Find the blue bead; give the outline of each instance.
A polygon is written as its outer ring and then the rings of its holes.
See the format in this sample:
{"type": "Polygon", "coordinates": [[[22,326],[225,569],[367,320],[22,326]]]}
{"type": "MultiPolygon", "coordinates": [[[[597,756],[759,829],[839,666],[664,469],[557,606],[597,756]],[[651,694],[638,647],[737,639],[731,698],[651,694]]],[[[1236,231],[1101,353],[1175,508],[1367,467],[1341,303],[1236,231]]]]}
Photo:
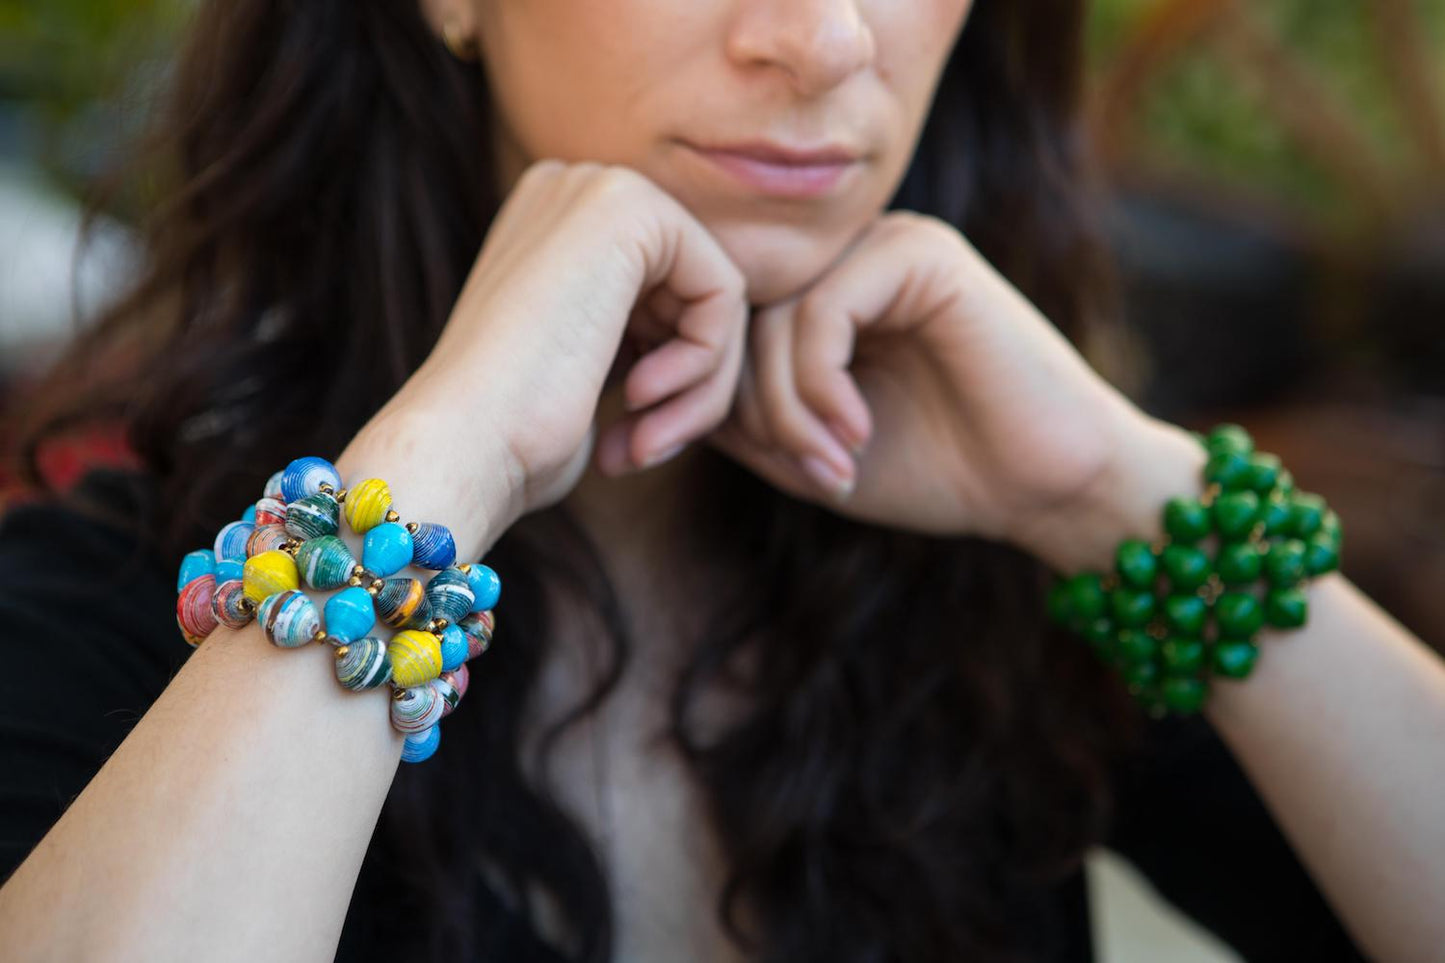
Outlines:
{"type": "Polygon", "coordinates": [[[244,559],[221,559],[216,562],[215,569],[215,576],[218,585],[230,580],[242,580],[244,571],[244,559]]]}
{"type": "Polygon", "coordinates": [[[234,521],[224,526],[218,534],[213,547],[214,554],[217,559],[246,559],[246,544],[255,526],[245,521],[234,521]]]}
{"type": "Polygon", "coordinates": [[[435,570],[445,569],[455,561],[456,553],[454,539],[448,528],[440,524],[424,522],[418,524],[413,536],[413,563],[420,567],[435,570]]]}
{"type": "Polygon", "coordinates": [[[180,567],[177,588],[178,593],[187,584],[195,578],[208,574],[215,574],[216,561],[214,553],[211,549],[203,549],[190,552],[183,559],[180,567]]]}
{"type": "Polygon", "coordinates": [[[419,763],[429,758],[436,750],[440,740],[440,723],[435,723],[422,733],[408,733],[405,738],[401,758],[401,762],[414,763],[419,763]]]}
{"type": "Polygon", "coordinates": [[[255,504],[253,503],[246,507],[242,514],[241,520],[245,522],[253,525],[255,524],[256,510],[255,504]]]}
{"type": "Polygon", "coordinates": [[[413,542],[411,534],[403,525],[396,523],[382,523],[370,529],[364,536],[362,565],[369,571],[383,578],[391,576],[405,568],[411,562],[413,551],[413,542]]]}
{"type": "Polygon", "coordinates": [[[470,612],[480,612],[494,607],[499,599],[501,589],[499,575],[490,567],[480,563],[473,563],[467,573],[469,584],[475,597],[470,612]]]}
{"type": "Polygon", "coordinates": [[[466,661],[469,649],[466,634],[459,626],[452,624],[445,629],[441,636],[442,672],[447,672],[456,668],[466,661]]]}
{"type": "Polygon", "coordinates": [[[288,504],[319,491],[321,483],[328,483],[335,489],[341,489],[341,479],[335,467],[327,460],[312,455],[293,460],[283,471],[281,483],[284,502],[288,504]]]}
{"type": "Polygon", "coordinates": [[[329,637],[348,643],[365,636],[375,624],[375,611],[371,596],[364,588],[353,586],[341,590],[327,600],[324,607],[324,627],[329,637]]]}

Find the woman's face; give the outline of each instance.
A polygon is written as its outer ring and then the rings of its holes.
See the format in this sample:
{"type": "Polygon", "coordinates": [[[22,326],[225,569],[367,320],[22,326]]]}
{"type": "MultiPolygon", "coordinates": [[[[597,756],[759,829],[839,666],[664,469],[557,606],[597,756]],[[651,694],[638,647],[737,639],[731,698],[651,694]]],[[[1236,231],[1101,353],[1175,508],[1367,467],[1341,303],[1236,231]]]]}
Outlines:
{"type": "Polygon", "coordinates": [[[435,24],[457,19],[476,40],[493,95],[504,190],[534,158],[590,159],[634,167],[675,197],[716,236],[749,281],[749,300],[758,305],[790,295],[811,282],[888,203],[907,169],[944,64],[973,0],[423,0],[435,24]],[[698,147],[765,141],[797,150],[836,145],[857,156],[832,183],[802,195],[757,185],[709,159],[698,147]]]}

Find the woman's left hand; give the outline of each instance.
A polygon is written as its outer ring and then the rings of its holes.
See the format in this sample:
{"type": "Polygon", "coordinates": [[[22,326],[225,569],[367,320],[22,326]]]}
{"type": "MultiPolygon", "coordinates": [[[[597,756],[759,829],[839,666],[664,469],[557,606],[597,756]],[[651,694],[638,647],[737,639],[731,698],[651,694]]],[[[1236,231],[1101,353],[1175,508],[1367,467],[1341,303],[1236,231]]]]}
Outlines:
{"type": "Polygon", "coordinates": [[[749,348],[732,413],[706,440],[780,488],[861,520],[935,534],[980,536],[1017,541],[1041,519],[1081,508],[1107,482],[1128,439],[1148,433],[1151,420],[1089,366],[1066,338],[950,225],[935,217],[902,210],[881,215],[809,288],[789,300],[756,308],[749,333],[749,348]]]}

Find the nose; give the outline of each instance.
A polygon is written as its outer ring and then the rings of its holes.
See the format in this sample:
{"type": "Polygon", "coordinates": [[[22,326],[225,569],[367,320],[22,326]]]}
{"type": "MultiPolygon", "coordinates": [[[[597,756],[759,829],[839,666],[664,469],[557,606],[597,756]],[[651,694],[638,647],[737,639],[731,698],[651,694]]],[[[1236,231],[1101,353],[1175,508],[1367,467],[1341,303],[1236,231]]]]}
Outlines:
{"type": "Polygon", "coordinates": [[[857,0],[749,0],[742,2],[729,34],[728,55],[738,63],[774,65],[786,72],[799,95],[814,95],[832,88],[872,61],[875,49],[874,35],[858,10],[857,0]]]}

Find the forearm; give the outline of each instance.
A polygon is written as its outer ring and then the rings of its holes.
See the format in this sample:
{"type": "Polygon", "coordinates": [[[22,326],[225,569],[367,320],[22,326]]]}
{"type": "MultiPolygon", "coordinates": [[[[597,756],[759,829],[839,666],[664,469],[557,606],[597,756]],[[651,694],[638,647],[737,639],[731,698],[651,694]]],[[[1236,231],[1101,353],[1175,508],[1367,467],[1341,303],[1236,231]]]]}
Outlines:
{"type": "MultiPolygon", "coordinates": [[[[1309,620],[1297,630],[1262,629],[1258,667],[1244,680],[1214,679],[1206,715],[1239,760],[1319,886],[1361,945],[1382,961],[1430,958],[1445,941],[1438,895],[1445,892],[1445,822],[1440,821],[1438,802],[1445,789],[1445,668],[1439,657],[1336,571],[1307,582],[1309,620]]],[[[1095,494],[1095,502],[1072,526],[1061,519],[1054,524],[1061,536],[1032,548],[1061,573],[1112,568],[1114,547],[1124,537],[1161,538],[1163,504],[1171,496],[1200,494],[1205,452],[1186,431],[1152,420],[1130,435],[1117,470],[1095,494]]]]}

